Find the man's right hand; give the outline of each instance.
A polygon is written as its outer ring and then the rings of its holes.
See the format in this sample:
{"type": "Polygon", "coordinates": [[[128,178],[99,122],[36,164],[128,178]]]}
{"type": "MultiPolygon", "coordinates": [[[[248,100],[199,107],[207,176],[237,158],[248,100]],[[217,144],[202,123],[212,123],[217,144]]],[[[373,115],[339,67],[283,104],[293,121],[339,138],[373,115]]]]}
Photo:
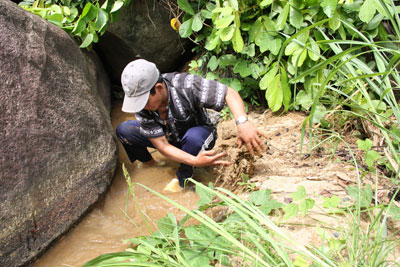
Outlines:
{"type": "Polygon", "coordinates": [[[220,160],[221,157],[226,156],[226,152],[222,152],[217,154],[214,150],[211,150],[207,151],[200,151],[200,152],[195,158],[194,164],[192,166],[200,167],[203,166],[222,165],[228,166],[232,163],[228,162],[230,161],[220,160]]]}

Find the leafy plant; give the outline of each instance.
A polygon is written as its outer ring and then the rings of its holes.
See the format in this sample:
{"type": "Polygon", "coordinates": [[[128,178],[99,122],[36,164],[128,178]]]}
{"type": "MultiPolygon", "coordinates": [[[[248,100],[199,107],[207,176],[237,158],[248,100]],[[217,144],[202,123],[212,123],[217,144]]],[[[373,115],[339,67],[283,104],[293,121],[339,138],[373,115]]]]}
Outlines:
{"type": "Polygon", "coordinates": [[[124,6],[128,6],[131,0],[107,0],[103,1],[93,0],[25,0],[18,4],[26,10],[37,15],[63,29],[81,42],[80,47],[90,49],[92,43],[97,43],[100,36],[104,34],[110,22],[114,22],[118,18],[120,9],[124,6]]]}
{"type": "Polygon", "coordinates": [[[299,186],[296,192],[289,195],[293,198],[293,202],[283,207],[284,212],[285,210],[285,216],[283,217],[283,221],[284,220],[290,219],[289,218],[297,215],[300,210],[303,217],[304,217],[309,210],[313,208],[315,204],[314,200],[309,198],[305,198],[306,196],[306,191],[304,187],[305,186],[299,186]],[[294,203],[298,201],[299,204],[294,203]]]}

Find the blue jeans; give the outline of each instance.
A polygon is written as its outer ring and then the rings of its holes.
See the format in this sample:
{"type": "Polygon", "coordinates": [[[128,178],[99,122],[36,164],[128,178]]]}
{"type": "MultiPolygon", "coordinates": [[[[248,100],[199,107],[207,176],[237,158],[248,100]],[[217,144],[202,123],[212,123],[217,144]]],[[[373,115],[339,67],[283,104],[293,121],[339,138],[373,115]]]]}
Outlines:
{"type": "MultiPolygon", "coordinates": [[[[151,161],[152,157],[146,148],[150,147],[155,148],[148,138],[144,136],[140,133],[140,129],[139,122],[135,120],[130,120],[122,123],[117,127],[116,132],[118,138],[122,144],[132,164],[136,160],[143,162],[151,161]]],[[[181,142],[172,144],[176,147],[190,154],[195,156],[202,150],[209,150],[213,148],[215,144],[215,140],[211,131],[206,126],[197,126],[189,129],[182,138],[181,142]]],[[[192,166],[181,163],[179,168],[176,174],[180,185],[183,188],[185,180],[193,175],[193,168],[192,166]]]]}

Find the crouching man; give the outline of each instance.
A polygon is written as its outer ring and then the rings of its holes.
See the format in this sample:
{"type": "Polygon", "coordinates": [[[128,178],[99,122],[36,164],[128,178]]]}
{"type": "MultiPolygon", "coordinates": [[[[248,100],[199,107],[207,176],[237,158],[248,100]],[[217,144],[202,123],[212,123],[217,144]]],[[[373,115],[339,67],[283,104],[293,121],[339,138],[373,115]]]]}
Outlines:
{"type": "Polygon", "coordinates": [[[138,160],[146,164],[154,164],[154,160],[146,147],[155,148],[164,156],[180,163],[180,166],[176,173],[177,179],[173,179],[172,183],[179,181],[179,186],[184,188],[186,179],[192,177],[194,167],[216,165],[229,165],[229,162],[222,159],[225,153],[216,153],[212,150],[217,137],[216,125],[212,123],[205,108],[221,111],[227,103],[236,121],[238,142],[239,147],[244,143],[252,155],[256,151],[261,152],[262,147],[261,132],[255,128],[247,118],[243,102],[239,94],[234,90],[221,83],[204,79],[198,76],[185,73],[170,73],[160,74],[155,64],[142,59],[138,59],[129,63],[125,68],[121,76],[121,82],[125,94],[122,111],[135,114],[136,119],[123,122],[117,128],[117,137],[121,142],[131,162],[138,160]]]}

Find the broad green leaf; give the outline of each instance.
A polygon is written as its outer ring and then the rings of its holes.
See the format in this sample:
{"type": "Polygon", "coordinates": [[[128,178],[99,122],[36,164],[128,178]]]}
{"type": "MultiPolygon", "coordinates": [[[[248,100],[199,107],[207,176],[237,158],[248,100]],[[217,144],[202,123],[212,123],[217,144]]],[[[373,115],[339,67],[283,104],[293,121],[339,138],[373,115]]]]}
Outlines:
{"type": "Polygon", "coordinates": [[[367,166],[371,168],[372,167],[374,162],[380,158],[380,156],[378,152],[371,150],[369,151],[367,151],[365,157],[365,161],[367,165],[367,166]]]}
{"type": "Polygon", "coordinates": [[[267,203],[270,199],[271,195],[271,190],[267,189],[263,189],[265,190],[261,190],[253,192],[250,196],[249,200],[255,205],[263,205],[267,203]]]}
{"type": "Polygon", "coordinates": [[[85,38],[80,46],[80,48],[85,48],[89,46],[93,41],[93,33],[89,33],[85,38]]]}
{"type": "Polygon", "coordinates": [[[292,41],[293,42],[288,43],[290,44],[286,46],[285,51],[285,55],[288,56],[292,54],[298,49],[299,49],[299,47],[296,43],[292,41]]]}
{"type": "Polygon", "coordinates": [[[276,27],[277,31],[281,31],[284,27],[286,23],[289,14],[290,8],[290,4],[288,3],[287,2],[285,6],[279,15],[276,21],[276,27]]]}
{"type": "Polygon", "coordinates": [[[187,13],[191,15],[194,15],[195,14],[192,7],[191,6],[187,0],[178,0],[177,2],[180,8],[187,13]]]}
{"type": "Polygon", "coordinates": [[[234,15],[228,15],[230,16],[221,17],[223,18],[218,18],[215,23],[217,29],[220,29],[228,27],[233,21],[235,17],[234,15]]]}
{"type": "Polygon", "coordinates": [[[80,19],[75,25],[74,30],[73,28],[72,34],[77,35],[83,31],[87,26],[86,22],[82,19],[80,19]]]}
{"type": "Polygon", "coordinates": [[[276,112],[277,111],[281,108],[283,100],[283,95],[282,86],[280,78],[280,74],[277,74],[266,91],[265,96],[269,106],[272,112],[276,112]]]}
{"type": "Polygon", "coordinates": [[[303,16],[301,12],[297,9],[291,6],[290,9],[289,23],[297,29],[298,29],[302,26],[303,22],[303,16]]]}
{"type": "Polygon", "coordinates": [[[283,220],[286,220],[293,216],[296,216],[298,212],[299,208],[298,207],[295,203],[291,203],[283,207],[284,212],[285,210],[285,216],[284,214],[283,220]]]}
{"type": "Polygon", "coordinates": [[[286,71],[284,67],[281,67],[281,77],[283,96],[283,104],[285,108],[285,112],[289,109],[291,98],[292,98],[291,93],[290,87],[288,81],[288,76],[286,71]]]}
{"type": "Polygon", "coordinates": [[[366,152],[370,150],[372,146],[372,141],[369,139],[365,139],[364,141],[362,140],[357,140],[357,142],[358,148],[366,152]]]}
{"type": "Polygon", "coordinates": [[[71,14],[71,9],[69,7],[65,6],[63,6],[62,9],[62,13],[67,16],[70,16],[71,14]]]}
{"type": "Polygon", "coordinates": [[[203,225],[200,225],[196,226],[190,226],[185,228],[185,236],[191,241],[200,244],[205,247],[209,245],[213,242],[217,235],[214,231],[210,231],[209,228],[203,225]]]}
{"type": "Polygon", "coordinates": [[[190,19],[182,23],[180,27],[179,28],[179,33],[181,37],[185,38],[189,37],[192,33],[192,28],[193,18],[190,18],[190,19]]]}
{"type": "Polygon", "coordinates": [[[263,25],[261,21],[262,19],[260,16],[251,26],[249,32],[249,40],[250,42],[254,42],[262,33],[263,31],[263,25]]]}
{"type": "Polygon", "coordinates": [[[207,72],[206,77],[204,77],[208,80],[218,80],[219,78],[220,77],[216,74],[212,72],[207,72]]]}
{"type": "Polygon", "coordinates": [[[325,208],[337,208],[339,204],[340,200],[340,198],[338,196],[334,195],[332,197],[328,198],[329,197],[324,197],[323,206],[325,208]]]}
{"type": "Polygon", "coordinates": [[[305,216],[308,211],[309,210],[313,208],[315,203],[316,202],[312,199],[307,199],[309,198],[305,199],[304,199],[300,202],[299,209],[301,212],[303,217],[305,216]]]}
{"type": "Polygon", "coordinates": [[[245,46],[243,50],[242,49],[241,54],[245,54],[250,57],[254,57],[255,55],[255,45],[253,42],[251,45],[245,46]]]}
{"type": "Polygon", "coordinates": [[[365,0],[362,5],[359,12],[359,16],[360,20],[366,23],[369,23],[375,14],[376,10],[376,4],[374,0],[365,0]]]}
{"type": "Polygon", "coordinates": [[[196,185],[196,193],[199,195],[200,199],[197,204],[199,207],[210,203],[212,200],[214,196],[214,194],[213,193],[208,191],[208,190],[203,188],[203,187],[196,185]]]}
{"type": "Polygon", "coordinates": [[[265,51],[269,50],[270,44],[270,43],[273,39],[267,32],[263,32],[255,41],[255,43],[259,46],[261,53],[265,52],[265,51]]]}
{"type": "Polygon", "coordinates": [[[85,15],[86,17],[92,7],[92,4],[89,2],[88,4],[87,2],[81,14],[81,19],[85,18],[85,15]]]}
{"type": "Polygon", "coordinates": [[[308,56],[309,56],[311,60],[316,61],[320,58],[320,49],[318,45],[314,40],[314,39],[310,37],[309,39],[311,48],[311,50],[308,50],[308,56]]]}
{"type": "Polygon", "coordinates": [[[108,13],[106,13],[101,7],[99,10],[98,16],[96,20],[96,27],[100,33],[107,24],[108,18],[108,13]]]}
{"type": "Polygon", "coordinates": [[[260,6],[262,9],[272,4],[273,0],[263,0],[262,2],[261,0],[260,6]]]}
{"type": "Polygon", "coordinates": [[[218,61],[216,57],[217,56],[212,56],[209,61],[207,65],[208,68],[212,71],[216,70],[218,66],[218,61]]]}
{"type": "Polygon", "coordinates": [[[265,89],[269,88],[270,84],[271,84],[275,77],[278,72],[278,68],[276,64],[275,63],[275,67],[272,67],[263,77],[260,81],[259,85],[261,90],[265,90],[265,89]]]}
{"type": "Polygon", "coordinates": [[[222,41],[227,41],[231,40],[234,34],[235,30],[235,29],[234,25],[231,25],[218,31],[217,33],[222,41]]]}
{"type": "Polygon", "coordinates": [[[306,195],[306,191],[304,185],[303,187],[302,185],[298,187],[296,192],[295,193],[291,193],[290,195],[293,199],[294,201],[298,201],[304,199],[306,195]]]}
{"type": "Polygon", "coordinates": [[[237,62],[237,59],[235,55],[229,54],[224,54],[226,55],[222,55],[219,59],[219,65],[222,67],[230,66],[234,66],[237,62]]]}
{"type": "Polygon", "coordinates": [[[239,11],[239,5],[238,0],[229,0],[230,3],[233,8],[237,11],[239,11]]]}
{"type": "Polygon", "coordinates": [[[234,50],[238,53],[240,53],[244,47],[244,42],[242,37],[241,34],[239,27],[236,27],[233,38],[232,39],[233,46],[234,50]]]}
{"type": "Polygon", "coordinates": [[[340,27],[341,23],[339,16],[337,14],[337,13],[333,15],[329,21],[329,28],[333,30],[334,31],[335,31],[340,27]]]}
{"type": "Polygon", "coordinates": [[[296,104],[301,105],[301,107],[305,110],[309,110],[311,107],[313,103],[313,99],[312,99],[311,95],[304,90],[302,90],[298,92],[296,96],[296,104]]]}
{"type": "Polygon", "coordinates": [[[242,84],[238,79],[234,79],[229,83],[229,87],[230,87],[235,90],[235,91],[240,92],[242,88],[242,84]]]}
{"type": "Polygon", "coordinates": [[[62,14],[54,13],[56,14],[53,14],[47,17],[46,19],[53,24],[59,26],[57,27],[61,27],[63,26],[62,22],[63,18],[64,18],[62,14]]]}
{"type": "Polygon", "coordinates": [[[282,45],[282,40],[278,38],[274,38],[271,42],[270,44],[270,48],[269,49],[273,55],[278,55],[279,52],[282,45]]]}
{"type": "Polygon", "coordinates": [[[211,19],[212,17],[212,13],[208,10],[204,9],[203,8],[200,12],[203,18],[207,19],[211,19]]]}
{"type": "Polygon", "coordinates": [[[177,223],[176,219],[173,214],[169,213],[168,214],[166,217],[164,217],[157,221],[157,226],[158,224],[159,231],[165,235],[168,235],[172,233],[175,227],[177,227],[177,223]]]}
{"type": "Polygon", "coordinates": [[[110,13],[112,13],[116,12],[122,8],[124,4],[124,2],[120,0],[117,0],[113,5],[111,10],[110,13]]]}
{"type": "Polygon", "coordinates": [[[262,16],[263,22],[263,24],[265,28],[270,35],[274,36],[278,35],[275,22],[267,16],[262,16]]]}
{"type": "Polygon", "coordinates": [[[218,7],[220,8],[216,8],[212,10],[212,11],[213,14],[218,13],[222,13],[220,14],[224,17],[230,15],[234,12],[234,9],[231,7],[218,7]]]}
{"type": "Polygon", "coordinates": [[[348,195],[357,201],[356,204],[357,202],[360,206],[361,207],[366,207],[370,205],[372,200],[372,195],[373,195],[371,187],[371,185],[367,184],[367,186],[363,189],[359,190],[359,188],[355,186],[346,186],[345,188],[348,195]],[[360,194],[360,199],[359,197],[360,194]]]}
{"type": "Polygon", "coordinates": [[[246,77],[252,74],[252,71],[249,66],[247,61],[245,60],[239,60],[235,65],[233,70],[235,73],[239,73],[242,78],[246,77]]]}
{"type": "Polygon", "coordinates": [[[394,219],[399,220],[400,220],[400,207],[392,206],[386,211],[392,216],[393,216],[394,219]]]}
{"type": "Polygon", "coordinates": [[[205,47],[208,50],[214,50],[220,43],[220,38],[217,34],[213,32],[207,39],[205,47]]]}
{"type": "Polygon", "coordinates": [[[296,50],[294,54],[292,55],[291,60],[291,61],[294,66],[301,67],[303,64],[307,56],[307,49],[305,49],[301,48],[301,49],[296,50]]]}
{"type": "Polygon", "coordinates": [[[297,256],[294,262],[293,261],[293,266],[298,267],[308,267],[310,266],[307,262],[301,255],[297,255],[297,256]]]}
{"type": "Polygon", "coordinates": [[[196,13],[198,14],[194,15],[192,25],[192,30],[196,32],[200,31],[201,30],[203,26],[203,22],[201,18],[200,13],[196,13]]]}
{"type": "Polygon", "coordinates": [[[320,4],[323,9],[324,12],[329,18],[333,16],[336,12],[337,0],[321,0],[321,4],[320,4]]]}

